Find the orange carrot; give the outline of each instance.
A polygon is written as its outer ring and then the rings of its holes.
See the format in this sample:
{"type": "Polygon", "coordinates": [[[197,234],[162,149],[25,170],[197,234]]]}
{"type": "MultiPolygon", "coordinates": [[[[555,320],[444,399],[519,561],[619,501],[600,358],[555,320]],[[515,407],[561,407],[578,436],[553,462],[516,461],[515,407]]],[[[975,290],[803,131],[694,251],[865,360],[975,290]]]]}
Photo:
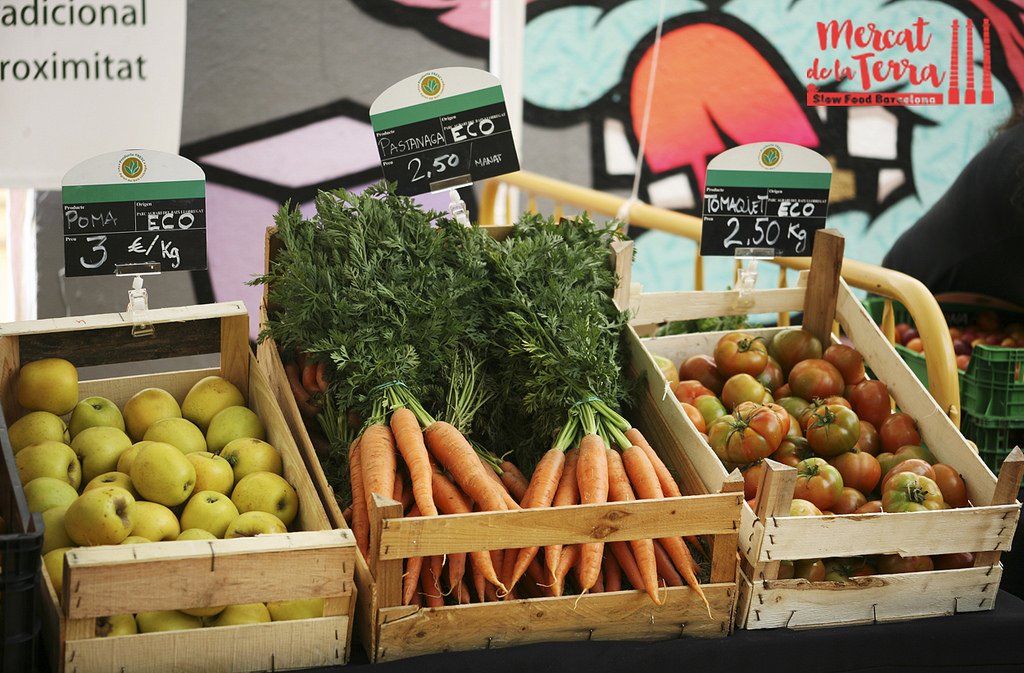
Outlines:
{"type": "Polygon", "coordinates": [[[465,569],[466,563],[466,553],[461,552],[447,555],[446,561],[449,587],[457,587],[464,584],[465,569]]]}
{"type": "Polygon", "coordinates": [[[326,361],[317,362],[315,377],[316,384],[319,391],[322,392],[326,391],[328,383],[326,377],[327,365],[326,361]]]}
{"type": "Polygon", "coordinates": [[[412,487],[412,492],[421,513],[425,516],[435,516],[439,513],[433,501],[431,479],[432,471],[422,431],[415,414],[406,407],[399,407],[392,412],[390,423],[397,447],[403,458],[408,471],[412,487]]]}
{"type": "Polygon", "coordinates": [[[590,590],[593,593],[602,593],[605,591],[604,586],[603,571],[600,571],[594,584],[590,590]]]}
{"type": "MultiPolygon", "coordinates": [[[[580,493],[580,503],[585,504],[602,504],[607,502],[609,485],[608,470],[608,463],[605,450],[604,440],[596,434],[589,434],[584,436],[580,443],[580,450],[576,472],[577,483],[580,493]]],[[[580,553],[578,573],[582,591],[586,591],[593,587],[599,573],[604,547],[604,541],[598,542],[583,543],[580,553]]]]}
{"type": "Polygon", "coordinates": [[[508,509],[499,489],[491,481],[472,447],[463,435],[452,425],[443,421],[437,421],[427,428],[424,434],[427,446],[430,452],[450,474],[463,493],[479,505],[482,510],[501,511],[508,509]]]}
{"type": "Polygon", "coordinates": [[[631,548],[626,541],[616,541],[607,543],[611,549],[620,568],[632,587],[637,590],[643,590],[644,583],[631,548]]]}
{"type": "Polygon", "coordinates": [[[373,493],[383,497],[390,498],[394,491],[394,483],[397,464],[393,437],[389,427],[383,424],[372,424],[365,429],[361,437],[360,444],[361,462],[363,474],[363,488],[369,512],[373,493]]]}
{"type": "Polygon", "coordinates": [[[348,456],[353,513],[352,518],[352,528],[358,547],[364,558],[368,558],[369,542],[369,519],[367,505],[363,491],[363,473],[361,462],[360,439],[356,438],[350,445],[348,456]]]}
{"type": "Polygon", "coordinates": [[[319,392],[319,388],[316,381],[316,364],[308,359],[302,369],[302,375],[301,382],[303,387],[309,394],[313,394],[319,392]]]}
{"type": "MultiPolygon", "coordinates": [[[[643,499],[656,499],[664,497],[655,469],[642,448],[634,445],[623,451],[623,462],[638,496],[643,499]]],[[[710,606],[695,574],[695,565],[685,543],[680,537],[658,538],[674,565],[689,587],[695,591],[703,601],[710,617],[710,606]]]]}
{"type": "Polygon", "coordinates": [[[312,418],[317,414],[318,410],[310,401],[310,393],[302,386],[299,367],[293,363],[288,363],[285,367],[286,375],[288,379],[291,391],[301,414],[308,418],[312,418]]]}
{"type": "Polygon", "coordinates": [[[343,510],[342,515],[346,523],[351,530],[352,527],[352,519],[353,509],[351,505],[350,505],[343,510]]]}
{"type": "Polygon", "coordinates": [[[403,504],[403,512],[408,511],[408,506],[404,501],[405,495],[405,482],[401,470],[397,470],[396,472],[391,499],[403,504]]]}
{"type": "MultiPolygon", "coordinates": [[[[496,570],[504,567],[505,557],[506,555],[504,550],[490,550],[489,553],[493,566],[496,570]]],[[[508,593],[506,584],[506,590],[501,593],[500,599],[504,599],[508,593]]],[[[500,578],[503,582],[505,578],[500,578]]]]}
{"type": "MultiPolygon", "coordinates": [[[[565,463],[565,453],[555,447],[547,451],[536,466],[527,490],[521,500],[523,508],[542,508],[550,506],[563,471],[565,463]]],[[[512,588],[526,570],[537,554],[539,547],[533,546],[520,549],[517,554],[508,554],[516,556],[510,575],[503,576],[508,586],[512,588]]]]}
{"type": "Polygon", "coordinates": [[[510,493],[492,465],[482,456],[478,455],[479,459],[482,466],[489,479],[493,482],[504,502],[507,509],[513,510],[522,509],[519,503],[510,493]]]}
{"type": "Polygon", "coordinates": [[[406,560],[406,569],[403,578],[403,604],[407,605],[411,604],[420,581],[420,577],[423,565],[423,557],[411,557],[406,560]]]}
{"type": "Polygon", "coordinates": [[[622,573],[614,554],[606,551],[603,561],[602,571],[604,579],[604,588],[606,592],[616,592],[622,590],[622,573]]]}
{"type": "Polygon", "coordinates": [[[554,596],[563,596],[564,588],[565,579],[570,569],[578,563],[580,555],[580,544],[571,544],[563,547],[560,559],[554,574],[554,582],[552,587],[554,596]]]}
{"type": "Polygon", "coordinates": [[[441,576],[444,559],[441,555],[436,555],[429,557],[429,567],[432,583],[439,593],[443,593],[441,586],[441,576]]]}
{"type": "Polygon", "coordinates": [[[524,497],[529,484],[529,482],[516,465],[507,460],[502,460],[499,466],[502,471],[500,477],[506,488],[517,501],[522,503],[524,497]]]}
{"type": "MultiPolygon", "coordinates": [[[[449,514],[471,513],[472,508],[466,498],[447,477],[435,470],[432,474],[433,500],[441,513],[449,514]]],[[[485,551],[469,552],[472,567],[488,582],[499,587],[504,594],[507,590],[497,576],[489,553],[485,551]]],[[[474,574],[474,584],[477,581],[474,574]]]]}
{"type": "Polygon", "coordinates": [[[660,578],[664,579],[667,586],[683,586],[684,582],[672,562],[660,541],[655,541],[655,554],[658,574],[660,578]]]}
{"type": "Polygon", "coordinates": [[[525,574],[529,581],[527,583],[535,596],[540,597],[549,595],[549,587],[545,586],[547,582],[542,565],[536,555],[533,560],[529,565],[525,574]]]}
{"type": "Polygon", "coordinates": [[[468,586],[464,580],[453,587],[452,592],[458,605],[463,605],[472,603],[472,596],[468,586]]]}
{"type": "Polygon", "coordinates": [[[443,597],[439,588],[435,586],[429,563],[423,565],[420,576],[420,592],[423,597],[425,606],[429,608],[438,607],[443,607],[444,603],[443,597]]]}
{"type": "MultiPolygon", "coordinates": [[[[642,588],[658,606],[662,603],[658,590],[657,568],[654,552],[654,543],[652,539],[638,539],[629,541],[638,568],[643,582],[642,588]]],[[[618,502],[628,502],[636,499],[624,467],[622,458],[618,452],[610,448],[606,450],[608,466],[609,492],[609,499],[618,502]]]]}
{"type": "MultiPolygon", "coordinates": [[[[574,505],[579,504],[579,491],[576,480],[576,468],[579,452],[577,447],[566,452],[562,474],[551,503],[552,507],[574,505]]],[[[562,552],[562,544],[545,546],[545,565],[549,572],[551,578],[555,577],[557,568],[562,552]]]]}

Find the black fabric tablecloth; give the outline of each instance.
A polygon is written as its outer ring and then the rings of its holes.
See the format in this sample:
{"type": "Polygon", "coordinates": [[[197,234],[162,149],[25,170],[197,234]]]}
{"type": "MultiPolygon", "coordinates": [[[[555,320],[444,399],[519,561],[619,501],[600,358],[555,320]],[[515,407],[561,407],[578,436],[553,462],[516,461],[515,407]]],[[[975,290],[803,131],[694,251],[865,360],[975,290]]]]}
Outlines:
{"type": "MultiPolygon", "coordinates": [[[[548,643],[510,648],[423,656],[373,666],[374,673],[480,672],[541,673],[596,673],[625,671],[739,673],[745,671],[798,673],[968,671],[972,673],[1024,673],[1024,599],[1000,590],[995,610],[905,622],[796,631],[782,630],[739,631],[724,639],[681,639],[651,643],[617,642],[548,643]]],[[[314,670],[339,673],[368,665],[365,655],[355,644],[350,666],[314,670]]]]}

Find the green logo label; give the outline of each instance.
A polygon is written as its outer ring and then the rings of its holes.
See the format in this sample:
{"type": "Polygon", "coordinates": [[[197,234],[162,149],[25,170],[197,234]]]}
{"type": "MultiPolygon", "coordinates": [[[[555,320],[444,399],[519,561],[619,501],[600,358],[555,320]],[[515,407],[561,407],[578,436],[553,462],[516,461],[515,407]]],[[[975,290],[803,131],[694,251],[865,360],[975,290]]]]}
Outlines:
{"type": "Polygon", "coordinates": [[[442,91],[444,86],[443,82],[437,74],[433,73],[428,73],[421,78],[419,82],[419,90],[422,95],[427,98],[436,98],[442,91]]]}
{"type": "Polygon", "coordinates": [[[759,157],[760,164],[765,168],[771,169],[777,166],[781,161],[782,157],[782,153],[779,147],[775,145],[768,145],[761,150],[759,157]]]}
{"type": "Polygon", "coordinates": [[[124,180],[133,182],[141,179],[146,170],[146,166],[145,162],[141,156],[136,154],[128,154],[120,159],[118,170],[120,175],[124,180]]]}

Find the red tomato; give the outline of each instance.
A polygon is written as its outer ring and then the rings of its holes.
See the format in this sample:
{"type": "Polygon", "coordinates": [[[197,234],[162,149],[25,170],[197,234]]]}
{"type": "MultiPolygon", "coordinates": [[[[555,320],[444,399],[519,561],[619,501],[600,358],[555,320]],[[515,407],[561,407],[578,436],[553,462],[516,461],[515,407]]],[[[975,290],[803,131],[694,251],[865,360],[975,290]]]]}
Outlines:
{"type": "Polygon", "coordinates": [[[695,380],[683,380],[671,387],[673,393],[680,402],[692,404],[696,398],[705,395],[714,395],[714,393],[700,382],[695,380]]]}
{"type": "Polygon", "coordinates": [[[804,579],[813,582],[817,582],[824,581],[826,573],[826,568],[822,559],[806,559],[794,561],[794,570],[793,579],[804,579]]]}
{"type": "Polygon", "coordinates": [[[863,357],[855,348],[841,344],[833,344],[826,349],[822,358],[834,365],[840,372],[846,385],[858,384],[866,379],[866,375],[863,357]]]}
{"type": "Polygon", "coordinates": [[[913,572],[930,571],[934,569],[934,564],[931,558],[927,556],[914,556],[902,557],[898,555],[884,555],[879,558],[878,563],[878,570],[879,574],[889,574],[913,572]]]}
{"type": "Polygon", "coordinates": [[[748,401],[760,403],[764,398],[766,390],[753,376],[745,373],[740,373],[730,377],[726,382],[723,388],[721,398],[727,409],[734,410],[741,402],[748,401]]]}
{"type": "Polygon", "coordinates": [[[797,418],[791,414],[789,415],[790,421],[788,436],[800,437],[803,438],[803,432],[799,422],[797,418]]]}
{"type": "Polygon", "coordinates": [[[796,467],[797,475],[793,497],[809,501],[822,510],[831,509],[834,503],[841,493],[843,486],[842,478],[837,469],[830,465],[823,458],[810,458],[800,462],[796,467]]]}
{"type": "Polygon", "coordinates": [[[695,380],[699,381],[716,395],[720,395],[725,379],[719,372],[713,356],[699,353],[688,358],[680,365],[679,376],[680,380],[695,380]]]}
{"type": "Polygon", "coordinates": [[[863,505],[854,512],[856,514],[867,514],[882,513],[883,509],[881,500],[871,500],[863,505]]]}
{"type": "Polygon", "coordinates": [[[792,396],[791,389],[788,383],[786,383],[779,387],[773,392],[773,396],[777,401],[784,398],[792,396]]]}
{"type": "Polygon", "coordinates": [[[769,343],[769,353],[779,364],[787,378],[794,365],[802,360],[820,358],[823,351],[821,343],[813,334],[801,328],[787,328],[775,333],[769,343]]]}
{"type": "Polygon", "coordinates": [[[920,337],[916,337],[909,340],[906,344],[906,348],[912,351],[919,353],[923,353],[924,349],[923,342],[920,337]]]}
{"type": "Polygon", "coordinates": [[[896,458],[895,454],[891,452],[883,452],[876,455],[876,458],[880,464],[882,475],[888,474],[892,467],[902,460],[896,458]]]}
{"type": "Polygon", "coordinates": [[[776,403],[788,410],[790,414],[799,419],[804,411],[811,405],[811,403],[801,398],[790,396],[785,396],[787,397],[776,398],[776,403]]]}
{"type": "Polygon", "coordinates": [[[879,380],[867,380],[853,386],[849,392],[849,398],[852,407],[860,419],[870,422],[877,429],[888,416],[892,413],[890,397],[886,385],[879,380]]]}
{"type": "Polygon", "coordinates": [[[962,552],[958,553],[954,553],[935,555],[931,557],[934,565],[934,569],[939,570],[959,569],[973,567],[974,563],[974,554],[971,552],[962,552]]]}
{"type": "Polygon", "coordinates": [[[965,507],[969,505],[966,486],[962,477],[953,467],[942,463],[937,463],[932,466],[935,475],[934,480],[942,493],[944,501],[952,507],[965,507]]]}
{"type": "Polygon", "coordinates": [[[895,452],[895,457],[899,460],[904,460],[912,458],[918,458],[927,462],[933,465],[938,462],[934,456],[926,447],[919,445],[905,445],[898,448],[895,452]]]}
{"type": "Polygon", "coordinates": [[[745,464],[768,456],[778,449],[785,435],[782,425],[776,413],[766,407],[759,407],[752,410],[723,417],[712,423],[708,429],[709,441],[711,447],[722,461],[745,464]]]}
{"type": "Polygon", "coordinates": [[[956,356],[956,365],[959,371],[966,371],[967,368],[970,362],[971,357],[970,354],[960,354],[956,356]]]}
{"type": "Polygon", "coordinates": [[[861,433],[855,448],[866,453],[877,456],[880,451],[880,439],[877,431],[872,423],[860,419],[861,433]]]}
{"type": "Polygon", "coordinates": [[[706,423],[704,418],[700,411],[694,406],[688,403],[680,403],[687,416],[696,428],[698,432],[706,432],[706,423]]]}
{"type": "Polygon", "coordinates": [[[835,457],[852,449],[859,437],[860,429],[859,420],[854,412],[846,407],[834,404],[820,407],[813,413],[805,429],[805,435],[809,443],[816,454],[826,457],[835,457]]]}
{"type": "Polygon", "coordinates": [[[881,476],[881,467],[876,458],[869,454],[858,450],[855,448],[850,451],[842,454],[832,459],[832,463],[839,471],[843,478],[844,485],[854,488],[864,494],[871,493],[877,485],[881,476]]]}
{"type": "Polygon", "coordinates": [[[813,457],[813,453],[805,438],[800,437],[786,436],[777,450],[770,457],[778,462],[794,467],[802,461],[808,458],[813,457]]]}
{"type": "Polygon", "coordinates": [[[893,452],[905,445],[920,445],[921,439],[916,423],[910,415],[903,412],[896,412],[889,415],[881,424],[877,426],[884,451],[893,452]]]}
{"type": "Polygon", "coordinates": [[[721,401],[714,395],[703,395],[696,398],[692,404],[700,412],[704,419],[706,427],[711,425],[717,419],[728,414],[728,413],[721,401]]]}
{"type": "Polygon", "coordinates": [[[832,396],[841,396],[844,390],[844,384],[842,374],[830,363],[822,359],[806,359],[795,364],[789,374],[788,382],[794,395],[810,401],[815,398],[826,398],[832,396]]]}
{"type": "Polygon", "coordinates": [[[791,502],[790,516],[821,516],[822,514],[821,510],[811,502],[800,498],[794,498],[791,502]]]}
{"type": "Polygon", "coordinates": [[[825,562],[827,572],[825,578],[827,581],[846,582],[852,577],[870,576],[876,573],[875,569],[862,557],[851,557],[847,558],[833,558],[825,562]]]}
{"type": "Polygon", "coordinates": [[[867,499],[860,490],[848,486],[844,486],[839,496],[833,504],[832,511],[836,514],[852,514],[867,503],[867,499]]]}
{"type": "Polygon", "coordinates": [[[756,497],[759,483],[766,467],[762,459],[748,465],[742,472],[744,480],[744,496],[745,500],[750,501],[756,497]]]}
{"type": "Polygon", "coordinates": [[[896,474],[903,472],[911,472],[918,475],[927,477],[933,481],[935,480],[935,473],[931,465],[926,461],[915,458],[900,461],[895,463],[884,476],[882,480],[882,488],[884,489],[885,485],[889,478],[896,474]]]}
{"type": "Polygon", "coordinates": [[[734,410],[734,412],[740,412],[744,413],[753,411],[759,407],[767,408],[777,415],[787,435],[789,434],[790,422],[792,417],[786,409],[772,401],[761,404],[750,402],[741,402],[734,410]]]}
{"type": "Polygon", "coordinates": [[[719,341],[714,350],[714,358],[720,374],[726,378],[743,373],[753,376],[759,375],[764,369],[768,360],[767,348],[763,339],[753,337],[741,332],[734,332],[725,335],[719,341]]]}
{"type": "Polygon", "coordinates": [[[767,363],[761,373],[755,376],[757,379],[768,391],[773,393],[785,383],[785,379],[780,366],[774,358],[769,357],[767,363]]]}

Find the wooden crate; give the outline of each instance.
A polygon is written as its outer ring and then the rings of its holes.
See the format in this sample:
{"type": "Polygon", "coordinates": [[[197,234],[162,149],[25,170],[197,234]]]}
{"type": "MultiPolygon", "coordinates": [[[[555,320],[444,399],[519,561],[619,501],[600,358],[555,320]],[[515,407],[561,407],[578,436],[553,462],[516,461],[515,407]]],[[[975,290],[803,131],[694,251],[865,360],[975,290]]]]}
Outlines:
{"type": "MultiPolygon", "coordinates": [[[[384,662],[430,653],[494,648],[540,642],[582,640],[659,640],[690,636],[718,637],[730,634],[737,591],[737,556],[735,552],[743,485],[738,472],[709,491],[702,480],[690,478],[681,484],[687,496],[665,500],[430,517],[402,518],[400,504],[378,498],[371,514],[371,555],[367,560],[357,554],[357,633],[371,661],[384,662]],[[402,559],[409,557],[549,544],[623,540],[690,534],[710,536],[712,561],[710,582],[701,586],[711,606],[711,616],[694,591],[685,587],[663,589],[663,606],[656,606],[643,592],[633,591],[429,608],[401,605],[402,559]]],[[[266,339],[257,349],[259,365],[264,368],[333,525],[346,527],[341,509],[326,478],[289,385],[274,340],[266,339]]],[[[643,387],[636,404],[640,418],[635,422],[670,465],[693,475],[686,452],[664,421],[676,412],[658,390],[643,387]]],[[[627,302],[632,243],[615,244],[611,260],[621,279],[617,301],[627,302]]],[[[660,376],[646,355],[634,359],[634,376],[660,376]]],[[[639,341],[631,334],[630,352],[644,354],[639,341]]],[[[273,231],[268,234],[268,260],[275,252],[273,231]]],[[[492,235],[504,236],[510,227],[495,227],[492,235]]]]}
{"type": "Polygon", "coordinates": [[[167,672],[203,670],[220,672],[288,669],[343,664],[348,661],[356,590],[352,582],[356,553],[350,531],[333,530],[268,382],[249,349],[247,309],[240,302],[151,310],[147,318],[155,325],[155,336],[135,338],[125,313],[0,325],[0,402],[7,420],[21,416],[12,389],[20,364],[45,357],[65,357],[80,367],[210,353],[219,353],[219,367],[80,381],[80,397],[102,395],[121,405],[140,388],[154,386],[166,389],[180,402],[194,382],[216,373],[235,383],[264,422],[268,441],[281,451],[285,478],[295,487],[301,503],[293,532],[230,540],[165,542],[74,549],[66,554],[63,598],[59,600],[47,575],[44,596],[44,625],[54,670],[167,672]],[[325,597],[324,618],[102,638],[95,637],[95,618],[126,613],[315,597],[325,597]]]}
{"type": "MultiPolygon", "coordinates": [[[[999,552],[1008,550],[1019,518],[1020,504],[1016,499],[1024,458],[1018,449],[1009,458],[998,481],[877,328],[845,283],[840,284],[835,317],[864,357],[867,365],[884,381],[899,407],[916,418],[923,441],[940,461],[955,467],[964,477],[974,507],[941,511],[807,517],[788,517],[796,470],[771,461],[761,484],[757,512],[744,502],[739,540],[741,557],[741,592],[735,621],[740,628],[812,627],[890,621],[993,609],[1001,576],[999,552]],[[977,553],[975,568],[853,578],[849,583],[778,580],[779,560],[882,554],[928,555],[968,551],[977,553]]],[[[796,288],[754,291],[751,306],[736,307],[737,292],[681,292],[644,294],[635,300],[634,325],[644,333],[650,325],[701,317],[803,310],[808,295],[805,274],[796,288]]],[[[662,378],[661,383],[676,409],[669,425],[683,437],[699,476],[713,491],[728,475],[723,465],[687,419],[662,378]]],[[[664,356],[678,363],[693,354],[711,354],[723,332],[646,338],[642,342],[648,353],[664,356]]],[[[755,335],[771,336],[777,329],[744,330],[755,335]]]]}

